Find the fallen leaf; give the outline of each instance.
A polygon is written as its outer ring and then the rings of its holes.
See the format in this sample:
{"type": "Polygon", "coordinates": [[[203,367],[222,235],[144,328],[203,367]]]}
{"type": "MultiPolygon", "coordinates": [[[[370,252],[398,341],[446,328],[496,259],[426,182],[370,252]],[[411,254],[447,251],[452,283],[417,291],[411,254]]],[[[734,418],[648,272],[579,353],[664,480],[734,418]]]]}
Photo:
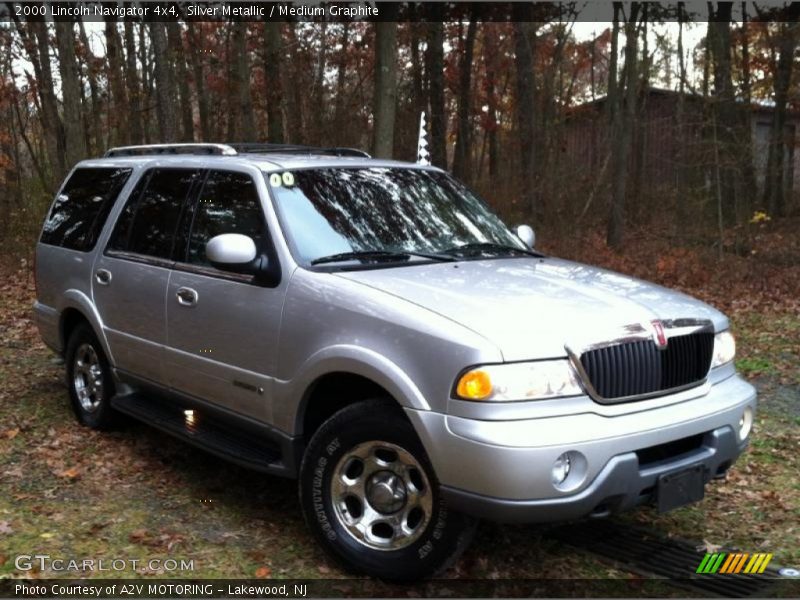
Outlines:
{"type": "Polygon", "coordinates": [[[330,573],[330,569],[328,566],[324,565],[319,565],[318,567],[318,571],[322,574],[326,574],[330,573]]]}
{"type": "Polygon", "coordinates": [[[7,561],[8,560],[7,556],[3,555],[0,555],[0,567],[4,565],[7,561]]]}
{"type": "Polygon", "coordinates": [[[49,539],[53,538],[55,534],[48,532],[40,534],[40,537],[44,539],[49,539]]]}
{"type": "Polygon", "coordinates": [[[258,568],[255,572],[255,577],[258,578],[269,578],[271,574],[271,570],[268,566],[263,566],[258,568]]]}
{"type": "Polygon", "coordinates": [[[0,534],[9,534],[13,533],[13,530],[10,526],[8,521],[0,521],[0,534]]]}
{"type": "Polygon", "coordinates": [[[707,553],[715,553],[719,552],[722,547],[721,545],[717,545],[710,542],[704,539],[702,548],[704,548],[707,553]]]}
{"type": "Polygon", "coordinates": [[[80,470],[76,467],[72,467],[58,474],[62,477],[67,478],[73,480],[80,476],[80,470]]]}
{"type": "Polygon", "coordinates": [[[15,429],[11,429],[4,431],[3,436],[7,439],[11,440],[13,439],[19,434],[20,430],[19,428],[13,428],[15,429]]]}
{"type": "Polygon", "coordinates": [[[129,536],[129,541],[134,542],[138,542],[144,540],[147,536],[147,529],[138,529],[131,532],[129,536]]]}

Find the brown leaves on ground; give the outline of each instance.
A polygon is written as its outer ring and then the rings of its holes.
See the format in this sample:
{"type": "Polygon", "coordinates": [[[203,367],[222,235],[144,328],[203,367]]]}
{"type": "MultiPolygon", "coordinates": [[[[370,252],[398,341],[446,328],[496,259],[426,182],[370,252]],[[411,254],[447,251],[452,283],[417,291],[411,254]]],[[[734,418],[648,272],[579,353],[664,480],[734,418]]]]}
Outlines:
{"type": "Polygon", "coordinates": [[[0,521],[0,535],[7,535],[12,533],[15,531],[11,527],[8,521],[0,521]]]}
{"type": "Polygon", "coordinates": [[[262,566],[255,570],[254,574],[256,578],[269,578],[271,575],[271,569],[266,566],[262,566]]]}
{"type": "Polygon", "coordinates": [[[164,551],[171,551],[177,546],[184,543],[186,539],[184,535],[172,531],[162,530],[157,533],[152,533],[146,529],[142,528],[131,532],[129,536],[129,542],[164,551]]]}
{"type": "Polygon", "coordinates": [[[74,480],[80,477],[81,474],[79,469],[76,467],[72,467],[65,470],[60,473],[59,472],[59,476],[65,478],[69,480],[74,480]]]}

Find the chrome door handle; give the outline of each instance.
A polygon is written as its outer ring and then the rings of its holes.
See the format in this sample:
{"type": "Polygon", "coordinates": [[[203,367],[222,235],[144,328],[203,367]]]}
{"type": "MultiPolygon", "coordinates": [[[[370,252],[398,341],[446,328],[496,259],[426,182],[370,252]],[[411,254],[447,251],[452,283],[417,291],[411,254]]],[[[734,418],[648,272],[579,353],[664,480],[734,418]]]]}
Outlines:
{"type": "Polygon", "coordinates": [[[176,291],[176,296],[178,303],[184,306],[193,306],[197,304],[198,298],[198,293],[193,289],[185,287],[181,287],[176,291]]]}
{"type": "Polygon", "coordinates": [[[98,269],[95,274],[95,278],[98,284],[103,285],[107,285],[111,284],[112,276],[111,272],[105,269],[98,269]]]}

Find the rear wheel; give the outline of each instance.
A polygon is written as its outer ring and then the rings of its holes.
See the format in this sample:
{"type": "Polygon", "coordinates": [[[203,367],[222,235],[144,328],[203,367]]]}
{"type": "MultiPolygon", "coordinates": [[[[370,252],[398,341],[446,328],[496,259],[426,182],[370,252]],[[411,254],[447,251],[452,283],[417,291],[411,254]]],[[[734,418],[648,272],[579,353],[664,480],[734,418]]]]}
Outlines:
{"type": "Polygon", "coordinates": [[[109,429],[119,422],[118,414],[112,409],[110,401],[115,392],[114,383],[109,363],[95,334],[87,324],[79,324],[70,335],[65,356],[67,371],[67,383],[73,410],[79,422],[94,429],[109,429]]]}
{"type": "Polygon", "coordinates": [[[413,428],[397,405],[388,400],[370,400],[346,407],[325,422],[313,436],[303,459],[300,476],[300,497],[306,521],[324,548],[337,560],[351,570],[388,580],[412,580],[432,576],[450,566],[467,546],[475,530],[474,520],[448,509],[439,493],[438,482],[425,452],[413,428]]]}

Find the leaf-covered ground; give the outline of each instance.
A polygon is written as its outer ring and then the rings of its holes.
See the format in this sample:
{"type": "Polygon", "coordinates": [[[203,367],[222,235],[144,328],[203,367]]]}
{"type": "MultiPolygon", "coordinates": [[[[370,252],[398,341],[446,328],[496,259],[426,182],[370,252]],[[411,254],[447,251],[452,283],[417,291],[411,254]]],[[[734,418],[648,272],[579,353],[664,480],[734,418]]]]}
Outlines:
{"type": "MultiPolygon", "coordinates": [[[[126,576],[310,578],[337,578],[347,576],[325,558],[307,532],[296,501],[296,488],[292,481],[250,473],[187,446],[139,423],[113,433],[97,433],[76,425],[68,407],[62,367],[38,339],[30,309],[35,290],[27,265],[3,272],[0,285],[0,576],[17,577],[16,555],[44,553],[54,557],[139,559],[142,565],[153,559],[193,559],[194,571],[174,572],[146,568],[126,576]]],[[[800,487],[798,476],[800,448],[800,315],[796,297],[780,286],[793,286],[794,266],[775,268],[775,286],[762,285],[760,276],[741,280],[726,290],[719,273],[711,272],[696,281],[680,280],[684,272],[701,272],[702,261],[674,258],[675,263],[653,261],[651,278],[704,297],[732,313],[739,344],[738,366],[759,387],[762,402],[751,447],[724,480],[710,485],[705,502],[660,516],[648,508],[616,518],[621,522],[644,523],[669,536],[693,540],[708,547],[733,546],[746,550],[774,552],[776,563],[800,565],[800,487]]],[[[545,527],[483,524],[472,547],[446,576],[495,579],[632,577],[596,557],[581,554],[548,538],[545,527]]],[[[593,261],[641,276],[648,272],[647,257],[631,263],[595,248],[593,261]]],[[[109,577],[109,573],[92,572],[83,576],[109,577]]],[[[755,269],[750,264],[727,269],[755,269]]],[[[45,571],[34,576],[53,576],[45,571]]]]}

